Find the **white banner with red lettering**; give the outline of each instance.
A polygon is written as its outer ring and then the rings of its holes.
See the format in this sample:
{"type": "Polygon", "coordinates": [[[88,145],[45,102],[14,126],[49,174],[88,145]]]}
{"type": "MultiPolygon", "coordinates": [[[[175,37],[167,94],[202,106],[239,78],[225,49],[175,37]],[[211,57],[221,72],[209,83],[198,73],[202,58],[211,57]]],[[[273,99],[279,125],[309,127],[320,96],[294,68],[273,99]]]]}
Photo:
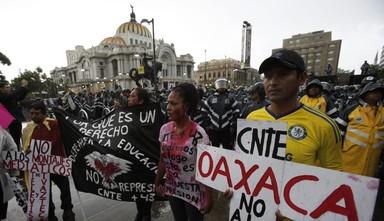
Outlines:
{"type": "Polygon", "coordinates": [[[24,171],[29,171],[28,181],[29,185],[27,219],[31,221],[38,220],[47,220],[49,208],[50,178],[50,173],[58,174],[64,176],[69,176],[71,173],[71,163],[70,159],[59,156],[50,155],[52,146],[51,141],[32,139],[30,143],[30,152],[28,153],[11,151],[6,151],[2,152],[3,166],[7,169],[14,169],[24,171]]]}
{"type": "Polygon", "coordinates": [[[279,208],[283,215],[295,220],[330,220],[335,221],[347,220],[351,221],[360,220],[370,220],[373,212],[379,181],[374,178],[361,176],[290,162],[268,158],[261,156],[256,157],[251,155],[204,145],[198,145],[196,179],[204,184],[221,191],[232,189],[236,199],[231,200],[230,214],[229,218],[231,221],[238,220],[250,221],[255,220],[275,220],[275,212],[279,208]]]}

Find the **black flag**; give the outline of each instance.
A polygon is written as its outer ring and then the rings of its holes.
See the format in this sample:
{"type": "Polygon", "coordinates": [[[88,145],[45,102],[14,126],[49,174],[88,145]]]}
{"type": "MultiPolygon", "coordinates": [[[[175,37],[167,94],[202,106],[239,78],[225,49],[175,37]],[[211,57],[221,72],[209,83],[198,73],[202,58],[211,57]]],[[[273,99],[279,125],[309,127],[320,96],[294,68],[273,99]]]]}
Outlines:
{"type": "Polygon", "coordinates": [[[102,118],[92,122],[88,122],[72,116],[59,109],[55,109],[55,115],[58,119],[63,141],[67,155],[72,161],[72,174],[76,188],[80,191],[91,193],[110,199],[125,201],[134,201],[138,200],[153,201],[155,194],[154,179],[156,174],[160,148],[160,144],[158,140],[159,131],[163,121],[163,117],[160,108],[158,104],[150,104],[152,105],[141,106],[114,111],[102,118]]]}

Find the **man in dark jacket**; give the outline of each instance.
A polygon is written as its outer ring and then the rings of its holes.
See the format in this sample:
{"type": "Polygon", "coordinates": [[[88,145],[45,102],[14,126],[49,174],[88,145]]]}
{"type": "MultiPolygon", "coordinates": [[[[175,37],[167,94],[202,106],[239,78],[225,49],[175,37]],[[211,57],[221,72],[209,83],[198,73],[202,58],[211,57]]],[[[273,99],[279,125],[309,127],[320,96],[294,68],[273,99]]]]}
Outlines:
{"type": "Polygon", "coordinates": [[[234,138],[236,137],[236,121],[240,112],[239,103],[231,96],[228,91],[228,79],[217,79],[215,83],[216,92],[205,100],[203,106],[201,110],[204,114],[206,119],[205,125],[210,125],[205,128],[212,142],[212,145],[218,147],[222,145],[224,149],[233,149],[234,138]]]}
{"type": "Polygon", "coordinates": [[[252,86],[251,86],[248,92],[250,100],[242,110],[240,116],[240,118],[244,118],[245,119],[248,115],[249,114],[254,111],[264,107],[268,105],[269,103],[270,102],[266,101],[265,96],[266,96],[264,86],[262,82],[259,82],[252,86]]]}
{"type": "Polygon", "coordinates": [[[20,151],[20,143],[22,126],[21,122],[25,120],[21,110],[18,104],[18,102],[24,99],[28,92],[27,88],[28,84],[28,81],[24,79],[21,80],[20,88],[12,92],[11,90],[9,82],[4,79],[0,79],[0,103],[7,109],[10,114],[12,114],[15,119],[8,127],[9,131],[15,142],[20,151]]]}

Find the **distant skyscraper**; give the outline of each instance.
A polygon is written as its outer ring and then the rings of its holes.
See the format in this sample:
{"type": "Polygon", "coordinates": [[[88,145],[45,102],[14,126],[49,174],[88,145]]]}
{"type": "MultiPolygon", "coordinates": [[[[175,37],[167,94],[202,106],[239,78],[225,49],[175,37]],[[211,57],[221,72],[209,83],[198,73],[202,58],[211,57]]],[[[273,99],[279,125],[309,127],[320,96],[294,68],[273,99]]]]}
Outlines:
{"type": "Polygon", "coordinates": [[[241,68],[250,68],[251,47],[251,41],[252,29],[251,24],[246,21],[243,22],[242,37],[242,43],[241,62],[241,68]]]}
{"type": "MultiPolygon", "coordinates": [[[[294,50],[302,56],[306,64],[308,73],[312,73],[317,76],[326,75],[326,71],[329,63],[333,70],[331,74],[333,75],[337,73],[341,44],[342,40],[332,40],[332,33],[322,31],[318,31],[302,34],[294,35],[290,38],[283,40],[283,48],[294,50]]],[[[273,52],[274,52],[281,49],[274,49],[273,52]]]]}
{"type": "Polygon", "coordinates": [[[374,60],[373,64],[376,65],[378,65],[378,52],[377,52],[375,57],[374,60]]]}

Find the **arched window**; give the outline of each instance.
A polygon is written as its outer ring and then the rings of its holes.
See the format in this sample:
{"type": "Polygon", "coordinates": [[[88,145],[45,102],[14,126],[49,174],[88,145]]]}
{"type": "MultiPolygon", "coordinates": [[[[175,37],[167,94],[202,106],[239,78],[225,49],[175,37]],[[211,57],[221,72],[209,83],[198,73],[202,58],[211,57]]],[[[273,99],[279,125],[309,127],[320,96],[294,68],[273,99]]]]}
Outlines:
{"type": "Polygon", "coordinates": [[[190,78],[191,78],[192,72],[192,68],[189,64],[187,67],[187,77],[190,78]]]}
{"type": "Polygon", "coordinates": [[[118,64],[116,59],[113,59],[111,63],[112,63],[112,72],[114,77],[118,76],[118,64]]]}
{"type": "Polygon", "coordinates": [[[102,80],[105,76],[104,75],[104,68],[100,68],[100,77],[102,80]]]}

